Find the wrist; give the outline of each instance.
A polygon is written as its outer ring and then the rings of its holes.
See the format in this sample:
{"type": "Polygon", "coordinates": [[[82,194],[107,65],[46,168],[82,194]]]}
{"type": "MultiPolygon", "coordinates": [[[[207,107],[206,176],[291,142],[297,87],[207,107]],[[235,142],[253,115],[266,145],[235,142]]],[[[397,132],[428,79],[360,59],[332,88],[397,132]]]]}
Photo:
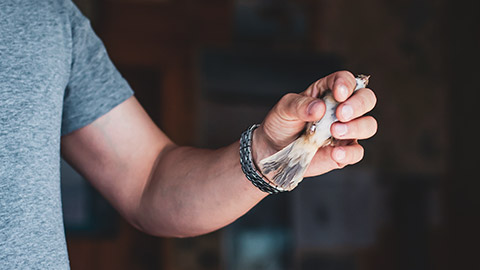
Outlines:
{"type": "Polygon", "coordinates": [[[252,138],[252,155],[253,161],[256,167],[260,169],[259,165],[260,161],[272,155],[278,151],[273,145],[266,135],[262,124],[253,131],[252,138]]]}
{"type": "MultiPolygon", "coordinates": [[[[270,181],[264,177],[253,160],[253,153],[252,149],[253,143],[253,131],[257,129],[261,125],[253,125],[242,133],[240,140],[240,162],[242,170],[249,181],[258,188],[262,191],[270,194],[274,194],[285,191],[284,189],[280,189],[270,181]]],[[[257,151],[256,155],[257,159],[260,158],[259,153],[263,153],[261,151],[257,151]]]]}

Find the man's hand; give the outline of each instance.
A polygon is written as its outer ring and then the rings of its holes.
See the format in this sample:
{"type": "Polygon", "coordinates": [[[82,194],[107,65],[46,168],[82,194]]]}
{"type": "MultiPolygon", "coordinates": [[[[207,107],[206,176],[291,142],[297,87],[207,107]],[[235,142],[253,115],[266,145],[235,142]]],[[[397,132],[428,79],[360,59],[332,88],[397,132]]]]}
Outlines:
{"type": "Polygon", "coordinates": [[[341,168],[347,165],[357,163],[363,158],[364,149],[356,140],[369,138],[377,132],[377,121],[372,117],[363,115],[373,109],[376,103],[376,97],[372,90],[367,88],[361,89],[352,94],[356,84],[355,78],[350,72],[341,71],[332,74],[313,83],[307,90],[299,94],[286,94],[269,113],[262,124],[254,133],[253,151],[254,159],[257,163],[262,159],[269,156],[278,151],[296,139],[305,127],[306,122],[316,121],[323,117],[326,108],[320,97],[325,90],[332,89],[335,99],[341,103],[338,107],[336,113],[339,122],[334,123],[331,128],[331,133],[338,141],[335,147],[321,147],[310,164],[305,176],[312,176],[322,174],[334,169],[341,168]]]}
{"type": "MultiPolygon", "coordinates": [[[[227,225],[244,214],[267,195],[249,182],[242,171],[239,160],[239,142],[217,150],[200,149],[175,145],[151,120],[136,99],[132,97],[89,125],[62,137],[62,153],[64,158],[96,187],[131,224],[150,234],[168,236],[192,236],[207,233],[227,225]]],[[[363,149],[355,140],[371,137],[376,132],[376,121],[371,117],[361,117],[375,106],[376,98],[370,89],[360,89],[351,97],[355,82],[353,75],[347,72],[338,72],[316,82],[301,94],[288,94],[276,105],[268,115],[260,128],[255,131],[253,145],[254,159],[258,160],[277,151],[295,139],[304,127],[306,122],[320,119],[324,112],[324,104],[317,97],[327,89],[333,89],[335,98],[343,102],[338,108],[337,114],[340,121],[332,126],[332,132],[335,137],[342,140],[341,146],[322,148],[316,155],[308,171],[308,175],[316,175],[359,161],[363,155],[363,149]],[[342,123],[346,128],[346,132],[340,132],[342,123]]]]}

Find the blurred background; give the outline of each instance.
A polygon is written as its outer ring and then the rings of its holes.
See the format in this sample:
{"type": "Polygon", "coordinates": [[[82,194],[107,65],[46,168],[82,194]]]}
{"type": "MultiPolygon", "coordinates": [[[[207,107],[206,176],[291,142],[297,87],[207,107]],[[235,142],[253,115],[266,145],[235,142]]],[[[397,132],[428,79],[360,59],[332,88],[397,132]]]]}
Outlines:
{"type": "Polygon", "coordinates": [[[301,92],[316,80],[337,70],[346,69],[356,74],[371,74],[370,87],[377,93],[378,103],[372,114],[380,123],[376,137],[360,143],[367,149],[364,160],[356,165],[305,181],[293,192],[268,197],[246,215],[224,229],[201,237],[182,239],[155,238],[137,231],[129,225],[77,174],[65,163],[62,169],[63,203],[69,253],[72,269],[209,269],[323,269],[330,270],[399,269],[480,269],[478,253],[480,222],[480,183],[476,168],[478,161],[478,144],[472,135],[479,118],[475,116],[478,94],[480,32],[479,1],[441,0],[366,0],[360,1],[328,0],[75,0],[105,44],[113,61],[135,91],[136,96],[156,123],[178,144],[215,148],[232,143],[249,124],[260,122],[272,106],[287,92],[301,92]]]}

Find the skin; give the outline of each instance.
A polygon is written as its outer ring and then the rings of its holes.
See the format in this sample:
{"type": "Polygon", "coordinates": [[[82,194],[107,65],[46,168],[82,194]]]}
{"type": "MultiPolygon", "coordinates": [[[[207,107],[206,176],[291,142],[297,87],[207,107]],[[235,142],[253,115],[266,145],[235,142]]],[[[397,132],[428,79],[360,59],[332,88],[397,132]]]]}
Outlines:
{"type": "MultiPolygon", "coordinates": [[[[89,125],[62,137],[62,156],[98,189],[123,216],[134,226],[147,233],[158,236],[185,237],[201,235],[218,229],[229,224],[247,212],[268,195],[254,186],[245,178],[239,163],[239,141],[217,150],[203,149],[175,145],[153,122],[133,96],[89,125]]],[[[333,89],[334,97],[341,103],[337,110],[337,116],[340,121],[332,125],[331,130],[334,137],[341,141],[334,147],[325,147],[318,150],[307,171],[306,176],[313,176],[359,162],[365,153],[356,140],[370,138],[377,132],[377,121],[372,117],[363,115],[373,109],[377,99],[370,89],[360,89],[352,96],[356,78],[348,71],[339,71],[319,80],[302,93],[285,95],[268,114],[261,125],[253,134],[252,148],[254,163],[285,147],[298,136],[307,122],[321,119],[325,110],[323,102],[317,98],[325,89],[333,89]]]]}

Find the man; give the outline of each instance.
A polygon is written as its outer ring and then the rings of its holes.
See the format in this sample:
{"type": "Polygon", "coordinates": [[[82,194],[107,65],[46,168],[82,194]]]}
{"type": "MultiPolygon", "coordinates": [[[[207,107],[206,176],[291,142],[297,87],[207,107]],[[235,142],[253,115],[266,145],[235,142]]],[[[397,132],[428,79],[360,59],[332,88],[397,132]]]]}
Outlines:
{"type": "MultiPolygon", "coordinates": [[[[132,225],[145,232],[155,235],[180,237],[193,236],[213,231],[230,223],[245,213],[268,194],[253,185],[242,171],[239,159],[239,142],[217,150],[199,149],[175,145],[151,120],[133,96],[132,91],[110,62],[103,46],[91,29],[89,23],[69,0],[22,0],[0,2],[0,266],[7,269],[69,269],[62,219],[59,183],[59,169],[60,149],[64,158],[94,185],[132,225]]],[[[285,95],[266,117],[262,124],[253,133],[251,149],[254,163],[276,152],[296,138],[307,122],[321,119],[325,109],[324,104],[317,98],[323,90],[332,89],[337,100],[342,102],[337,111],[340,122],[333,125],[332,134],[343,141],[370,138],[376,131],[376,120],[363,115],[374,107],[377,99],[370,89],[361,89],[352,96],[356,81],[351,73],[345,71],[332,74],[314,83],[303,93],[285,95]]],[[[305,176],[317,175],[358,162],[363,157],[363,149],[357,142],[336,147],[326,147],[319,150],[305,176]]]]}

